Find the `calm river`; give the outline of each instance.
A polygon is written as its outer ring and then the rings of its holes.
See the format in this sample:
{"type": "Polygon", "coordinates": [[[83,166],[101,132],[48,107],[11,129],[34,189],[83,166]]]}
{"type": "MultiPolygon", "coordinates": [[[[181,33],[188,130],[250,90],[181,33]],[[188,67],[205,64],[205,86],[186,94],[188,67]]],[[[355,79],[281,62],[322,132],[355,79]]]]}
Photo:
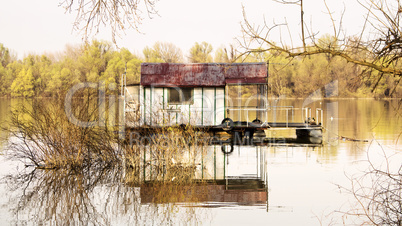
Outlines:
{"type": "MultiPolygon", "coordinates": [[[[128,173],[120,169],[109,169],[99,172],[83,172],[77,173],[47,170],[35,170],[31,167],[25,167],[24,160],[7,160],[7,140],[12,139],[5,131],[0,133],[1,142],[0,169],[0,219],[1,225],[189,225],[318,225],[361,224],[361,219],[347,213],[353,213],[356,201],[347,190],[352,188],[351,178],[358,178],[368,167],[368,158],[375,164],[384,165],[384,154],[392,164],[401,165],[402,143],[402,100],[341,99],[317,101],[313,105],[324,109],[324,132],[322,144],[287,144],[282,142],[258,146],[234,146],[231,154],[224,154],[220,145],[202,146],[203,154],[193,156],[197,166],[195,178],[203,182],[191,185],[177,185],[167,188],[151,184],[152,168],[137,175],[144,183],[131,183],[128,173]]],[[[22,101],[0,99],[0,122],[3,127],[10,114],[10,109],[22,101]]],[[[269,136],[277,137],[279,141],[281,136],[294,137],[294,132],[278,131],[266,131],[269,136]]],[[[301,105],[301,101],[285,99],[278,102],[280,106],[301,105]]]]}

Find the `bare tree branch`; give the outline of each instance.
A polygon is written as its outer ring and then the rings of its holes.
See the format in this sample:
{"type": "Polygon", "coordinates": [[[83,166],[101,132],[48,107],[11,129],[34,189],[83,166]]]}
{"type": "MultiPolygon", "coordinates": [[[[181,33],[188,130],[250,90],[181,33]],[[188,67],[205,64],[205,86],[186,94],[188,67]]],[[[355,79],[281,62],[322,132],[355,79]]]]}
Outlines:
{"type": "Polygon", "coordinates": [[[158,13],[155,8],[155,5],[158,0],[76,0],[78,1],[70,0],[63,0],[59,3],[67,12],[76,14],[74,25],[74,29],[76,29],[83,32],[83,39],[87,40],[92,33],[98,33],[101,26],[110,27],[113,41],[116,44],[116,36],[118,36],[127,29],[132,28],[139,31],[139,26],[143,20],[141,7],[149,17],[158,13]]]}
{"type": "MultiPolygon", "coordinates": [[[[343,11],[337,28],[333,14],[326,2],[324,2],[333,27],[333,34],[334,40],[329,43],[316,42],[316,34],[309,32],[309,36],[305,37],[304,32],[303,10],[302,0],[294,1],[275,1],[284,4],[296,4],[301,6],[301,20],[302,24],[301,28],[303,47],[289,47],[284,45],[281,37],[278,44],[269,38],[270,33],[277,28],[285,24],[275,24],[269,25],[265,22],[262,27],[253,25],[249,22],[243,9],[244,20],[242,24],[243,39],[241,40],[240,45],[244,50],[242,56],[255,52],[275,51],[279,51],[291,58],[308,56],[319,54],[326,54],[340,57],[351,63],[377,71],[381,74],[390,74],[395,77],[402,77],[402,68],[398,61],[402,56],[402,35],[400,22],[402,9],[400,5],[399,1],[369,0],[363,3],[359,2],[367,12],[364,23],[358,37],[347,37],[345,32],[341,38],[340,34],[342,33],[342,21],[345,11],[343,11]],[[374,32],[366,33],[369,26],[374,32]],[[257,42],[258,47],[254,47],[257,42]]],[[[377,83],[383,78],[379,75],[377,83]]]]}

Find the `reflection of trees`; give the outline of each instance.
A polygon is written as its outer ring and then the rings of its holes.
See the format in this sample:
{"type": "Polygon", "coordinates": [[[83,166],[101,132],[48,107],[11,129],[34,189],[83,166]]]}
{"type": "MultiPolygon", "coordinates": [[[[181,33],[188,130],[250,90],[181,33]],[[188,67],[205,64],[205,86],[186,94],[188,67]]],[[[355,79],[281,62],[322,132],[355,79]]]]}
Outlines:
{"type": "Polygon", "coordinates": [[[2,153],[4,147],[3,146],[7,143],[4,141],[7,141],[9,137],[9,135],[6,131],[5,133],[0,127],[0,153],[2,153]]]}
{"type": "Polygon", "coordinates": [[[51,171],[35,170],[29,173],[17,175],[16,177],[9,177],[10,181],[18,192],[22,192],[21,197],[17,196],[18,202],[17,206],[12,209],[17,218],[16,221],[24,221],[18,217],[26,218],[34,216],[38,223],[42,222],[50,222],[58,224],[70,224],[79,223],[84,225],[90,223],[99,224],[103,224],[107,223],[107,219],[103,218],[102,215],[96,207],[91,199],[92,193],[99,182],[116,178],[111,177],[103,170],[91,172],[87,171],[76,172],[59,170],[51,171]]]}
{"type": "MultiPolygon", "coordinates": [[[[8,128],[8,124],[7,126],[6,122],[8,119],[10,108],[10,104],[12,103],[6,100],[1,100],[0,103],[0,154],[3,150],[3,146],[8,139],[9,135],[8,128]]],[[[0,43],[0,51],[2,46],[0,43]]]]}
{"type": "MultiPolygon", "coordinates": [[[[34,170],[30,172],[11,175],[6,178],[12,192],[12,196],[9,204],[15,219],[14,223],[19,224],[29,221],[42,224],[69,225],[106,225],[118,223],[134,223],[139,224],[181,222],[199,222],[197,211],[193,208],[180,208],[175,204],[170,202],[174,196],[188,196],[192,202],[191,193],[188,193],[190,185],[182,188],[180,182],[170,186],[158,185],[153,189],[146,184],[131,186],[127,183],[123,183],[123,174],[120,167],[115,168],[89,169],[83,169],[79,171],[55,170],[34,170]],[[142,195],[147,195],[152,191],[155,198],[149,203],[143,203],[141,199],[147,199],[142,195]],[[141,189],[145,190],[141,196],[141,189]]],[[[129,175],[135,171],[126,173],[129,175]]]]}

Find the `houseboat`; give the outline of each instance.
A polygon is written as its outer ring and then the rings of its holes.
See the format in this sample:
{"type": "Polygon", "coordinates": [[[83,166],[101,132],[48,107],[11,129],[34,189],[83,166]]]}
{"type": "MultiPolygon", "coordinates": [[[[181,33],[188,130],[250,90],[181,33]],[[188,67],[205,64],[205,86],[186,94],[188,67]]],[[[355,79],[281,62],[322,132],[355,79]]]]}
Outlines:
{"type": "Polygon", "coordinates": [[[139,84],[126,84],[123,78],[122,87],[122,93],[125,102],[124,107],[126,128],[133,130],[150,130],[161,127],[183,125],[191,125],[196,128],[214,132],[225,131],[232,134],[236,133],[251,138],[254,132],[274,128],[296,128],[297,136],[315,136],[322,131],[321,123],[311,122],[311,109],[302,109],[305,113],[304,120],[297,123],[288,121],[282,122],[269,122],[269,116],[268,112],[274,110],[269,106],[268,97],[268,72],[267,63],[235,63],[231,64],[221,63],[199,63],[195,64],[181,63],[142,63],[141,68],[141,78],[139,84]]]}

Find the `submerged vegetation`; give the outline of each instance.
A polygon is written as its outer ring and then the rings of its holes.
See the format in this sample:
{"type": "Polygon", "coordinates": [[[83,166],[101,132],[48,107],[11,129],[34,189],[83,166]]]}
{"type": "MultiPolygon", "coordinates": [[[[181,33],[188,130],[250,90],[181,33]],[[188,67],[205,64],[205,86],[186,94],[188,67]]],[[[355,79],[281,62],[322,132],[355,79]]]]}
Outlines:
{"type": "MultiPolygon", "coordinates": [[[[11,124],[10,132],[12,137],[8,153],[8,157],[29,160],[29,163],[41,168],[75,168],[111,165],[119,159],[121,154],[117,147],[120,142],[113,128],[106,126],[79,126],[70,122],[69,117],[65,112],[64,103],[63,99],[34,99],[31,105],[25,104],[18,108],[12,111],[11,124]]],[[[98,117],[98,110],[92,102],[94,101],[92,96],[85,97],[80,97],[75,99],[74,112],[78,114],[76,117],[89,122],[98,117]]]]}

